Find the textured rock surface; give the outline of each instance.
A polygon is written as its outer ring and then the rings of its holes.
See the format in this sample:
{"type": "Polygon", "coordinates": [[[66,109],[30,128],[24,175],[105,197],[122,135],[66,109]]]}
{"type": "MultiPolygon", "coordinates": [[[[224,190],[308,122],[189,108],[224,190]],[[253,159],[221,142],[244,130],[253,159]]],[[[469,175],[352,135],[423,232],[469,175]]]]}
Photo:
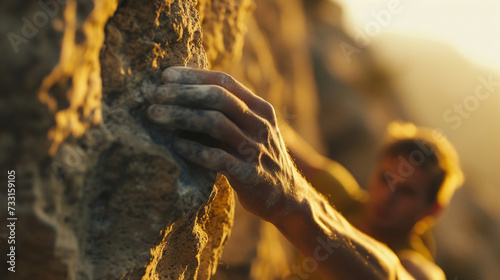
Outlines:
{"type": "MultiPolygon", "coordinates": [[[[144,119],[144,110],[148,104],[145,95],[158,85],[161,69],[176,64],[206,69],[208,61],[202,45],[202,33],[199,14],[193,1],[110,1],[70,0],[41,5],[36,1],[5,1],[0,4],[2,34],[16,33],[1,42],[0,81],[2,88],[0,110],[3,131],[0,140],[2,175],[10,168],[16,171],[17,250],[16,273],[6,274],[6,262],[2,261],[1,279],[208,279],[213,273],[232,224],[233,196],[225,179],[221,178],[214,184],[216,175],[184,162],[169,151],[169,137],[176,131],[159,132],[144,119]]],[[[220,5],[213,1],[213,6],[200,17],[215,19],[221,7],[227,8],[218,18],[220,24],[228,24],[223,17],[232,19],[225,28],[215,28],[224,42],[234,41],[240,29],[230,27],[235,14],[242,14],[246,4],[235,1],[233,6],[220,5]]],[[[216,47],[210,54],[211,59],[219,61],[223,59],[216,47]]],[[[6,193],[2,191],[0,198],[2,209],[6,208],[6,193]]],[[[223,51],[230,51],[232,44],[226,44],[223,51]]],[[[6,252],[6,242],[2,241],[2,252],[6,252]]],[[[199,1],[200,7],[208,6],[207,2],[199,1]]],[[[5,211],[1,211],[1,219],[5,221],[5,211]]],[[[2,238],[7,236],[2,228],[2,238]]]]}
{"type": "Polygon", "coordinates": [[[203,44],[205,48],[211,69],[219,67],[225,69],[234,63],[237,64],[242,55],[243,46],[247,28],[247,20],[252,15],[254,0],[203,0],[198,2],[198,10],[200,11],[202,27],[204,31],[203,44]]]}

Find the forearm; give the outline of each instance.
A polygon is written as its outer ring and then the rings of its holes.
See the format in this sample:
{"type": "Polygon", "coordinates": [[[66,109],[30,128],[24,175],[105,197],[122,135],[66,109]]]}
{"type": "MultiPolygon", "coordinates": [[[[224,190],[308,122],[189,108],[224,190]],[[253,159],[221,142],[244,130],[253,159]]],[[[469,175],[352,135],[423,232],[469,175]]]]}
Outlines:
{"type": "Polygon", "coordinates": [[[148,118],[159,126],[207,134],[224,144],[219,147],[210,147],[192,140],[180,138],[174,139],[173,147],[176,153],[186,159],[206,168],[226,175],[238,195],[240,203],[250,212],[273,223],[304,255],[318,258],[318,268],[329,279],[396,279],[401,267],[397,258],[390,250],[353,228],[324,198],[320,197],[297,171],[289,156],[277,125],[277,120],[273,107],[267,102],[258,97],[231,77],[224,73],[179,67],[173,67],[165,70],[162,75],[162,80],[165,84],[159,87],[150,98],[154,104],[148,108],[148,118]],[[320,242],[334,242],[340,246],[334,249],[327,246],[320,256],[320,242]]]}
{"type": "MultiPolygon", "coordinates": [[[[318,271],[327,279],[412,279],[401,265],[396,255],[387,247],[362,233],[351,225],[323,198],[308,186],[305,186],[296,207],[285,217],[274,223],[286,238],[308,259],[311,264],[317,263],[318,271]]],[[[298,280],[305,276],[299,274],[303,272],[297,272],[298,280]]]]}

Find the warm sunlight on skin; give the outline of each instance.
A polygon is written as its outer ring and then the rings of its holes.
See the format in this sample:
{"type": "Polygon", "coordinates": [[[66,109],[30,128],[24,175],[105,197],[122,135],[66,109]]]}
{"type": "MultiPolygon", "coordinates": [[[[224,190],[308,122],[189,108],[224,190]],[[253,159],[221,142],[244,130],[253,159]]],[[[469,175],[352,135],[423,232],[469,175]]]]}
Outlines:
{"type": "MultiPolygon", "coordinates": [[[[367,205],[368,209],[367,214],[370,227],[379,231],[385,236],[403,236],[412,229],[416,223],[430,213],[434,204],[428,201],[430,193],[428,186],[432,184],[432,175],[420,168],[415,168],[411,175],[406,177],[404,181],[398,183],[393,186],[388,184],[387,174],[398,174],[398,170],[402,164],[401,160],[395,157],[385,156],[371,178],[369,192],[370,198],[367,205]]],[[[377,233],[371,233],[373,237],[377,233]]]]}
{"type": "Polygon", "coordinates": [[[371,22],[376,21],[376,14],[383,10],[387,10],[388,5],[397,5],[401,7],[401,12],[392,15],[387,21],[380,24],[380,31],[374,33],[373,40],[380,35],[384,35],[389,33],[410,36],[414,36],[438,40],[449,43],[473,62],[492,68],[500,69],[500,35],[500,18],[497,13],[500,9],[500,1],[487,0],[475,1],[430,0],[418,1],[392,0],[336,0],[345,7],[345,25],[352,35],[356,37],[356,30],[363,29],[371,22]]]}

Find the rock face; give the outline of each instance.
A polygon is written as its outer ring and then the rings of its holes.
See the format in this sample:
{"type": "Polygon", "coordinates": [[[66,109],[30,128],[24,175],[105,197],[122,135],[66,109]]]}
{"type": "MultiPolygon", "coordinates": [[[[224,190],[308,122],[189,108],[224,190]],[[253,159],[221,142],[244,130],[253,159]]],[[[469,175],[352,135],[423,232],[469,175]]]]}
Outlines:
{"type": "MultiPolygon", "coordinates": [[[[159,131],[145,120],[146,95],[158,86],[161,70],[174,64],[202,68],[226,59],[219,51],[227,51],[236,46],[242,29],[231,26],[249,13],[249,1],[199,1],[179,0],[133,1],[49,0],[45,1],[5,1],[0,4],[1,30],[8,40],[1,40],[0,81],[2,92],[0,107],[2,133],[0,137],[0,164],[2,175],[9,170],[15,170],[15,242],[15,273],[8,272],[3,254],[1,279],[208,279],[213,274],[232,225],[234,203],[232,192],[225,179],[181,160],[169,148],[170,138],[176,131],[159,131]],[[218,38],[226,43],[224,49],[211,48],[209,61],[202,45],[203,38],[200,18],[212,23],[211,38],[218,38]]],[[[2,227],[2,252],[7,252],[6,237],[10,234],[2,227]]],[[[0,198],[2,210],[7,208],[7,191],[2,191],[0,198]]],[[[7,213],[1,210],[1,219],[5,222],[7,213]]]]}

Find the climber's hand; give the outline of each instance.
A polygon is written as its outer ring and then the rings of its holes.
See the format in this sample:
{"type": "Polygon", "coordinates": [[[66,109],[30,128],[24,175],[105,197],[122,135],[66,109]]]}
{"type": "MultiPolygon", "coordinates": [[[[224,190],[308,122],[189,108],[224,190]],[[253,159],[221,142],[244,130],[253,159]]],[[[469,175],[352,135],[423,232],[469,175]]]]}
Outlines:
{"type": "Polygon", "coordinates": [[[175,140],[174,147],[177,153],[188,160],[225,175],[237,193],[241,203],[249,211],[271,222],[278,219],[292,209],[301,198],[301,190],[305,181],[297,171],[291,160],[279,131],[274,110],[271,104],[254,94],[233,78],[225,73],[180,67],[166,68],[162,75],[162,83],[151,97],[155,104],[148,108],[148,117],[157,124],[189,131],[205,133],[225,144],[223,148],[212,148],[190,140],[180,138],[175,140]]]}

